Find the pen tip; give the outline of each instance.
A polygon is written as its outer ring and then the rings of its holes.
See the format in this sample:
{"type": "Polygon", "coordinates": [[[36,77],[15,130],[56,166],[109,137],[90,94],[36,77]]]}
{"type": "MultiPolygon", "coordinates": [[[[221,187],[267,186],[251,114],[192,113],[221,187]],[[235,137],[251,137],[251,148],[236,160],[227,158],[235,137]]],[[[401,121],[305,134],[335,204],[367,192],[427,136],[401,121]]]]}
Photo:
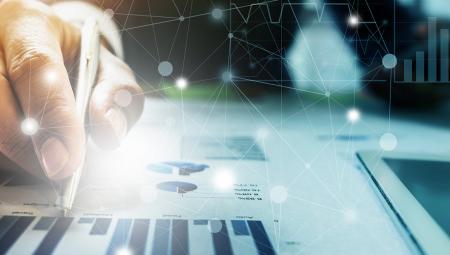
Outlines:
{"type": "Polygon", "coordinates": [[[66,208],[62,208],[58,211],[60,212],[60,217],[67,217],[69,213],[69,210],[66,208]]]}

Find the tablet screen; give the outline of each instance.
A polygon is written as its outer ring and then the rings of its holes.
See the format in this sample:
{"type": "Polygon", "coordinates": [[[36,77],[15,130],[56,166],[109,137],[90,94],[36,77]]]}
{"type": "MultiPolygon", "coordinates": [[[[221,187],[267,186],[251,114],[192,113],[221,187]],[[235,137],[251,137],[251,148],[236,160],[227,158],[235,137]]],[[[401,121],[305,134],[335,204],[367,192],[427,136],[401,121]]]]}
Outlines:
{"type": "Polygon", "coordinates": [[[416,199],[450,237],[450,162],[402,159],[384,158],[386,163],[403,183],[416,199]]]}

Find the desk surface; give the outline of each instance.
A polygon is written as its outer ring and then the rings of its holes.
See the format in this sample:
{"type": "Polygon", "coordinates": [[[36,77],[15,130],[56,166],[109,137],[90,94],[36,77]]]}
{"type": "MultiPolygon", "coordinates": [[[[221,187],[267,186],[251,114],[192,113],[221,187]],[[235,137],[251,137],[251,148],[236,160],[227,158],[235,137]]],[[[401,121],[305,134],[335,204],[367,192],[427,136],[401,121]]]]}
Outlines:
{"type": "MultiPolygon", "coordinates": [[[[165,132],[182,136],[210,137],[226,143],[227,137],[240,136],[255,137],[268,159],[255,169],[249,169],[256,178],[260,178],[266,183],[269,190],[274,187],[285,187],[289,196],[284,203],[271,203],[269,208],[258,208],[266,211],[272,219],[278,221],[274,226],[273,238],[281,252],[306,253],[383,254],[387,253],[396,254],[409,253],[406,246],[371,187],[354,156],[355,151],[365,149],[380,150],[380,137],[387,132],[394,134],[398,141],[395,151],[423,153],[450,154],[450,137],[445,125],[434,125],[430,119],[420,122],[404,113],[396,115],[389,120],[386,108],[361,110],[361,120],[353,124],[348,122],[346,116],[348,108],[336,102],[316,99],[292,104],[285,101],[282,112],[280,101],[260,100],[252,104],[245,100],[239,103],[215,102],[213,97],[209,103],[201,102],[170,102],[149,101],[145,116],[153,116],[141,122],[151,125],[165,125],[170,128],[165,132]]],[[[195,152],[202,149],[198,146],[188,148],[181,152],[184,159],[199,155],[195,152]]],[[[442,124],[443,120],[436,120],[442,124]]]]}
{"type": "MultiPolygon", "coordinates": [[[[355,151],[362,149],[380,150],[380,137],[387,132],[394,134],[397,139],[396,151],[448,154],[450,150],[450,137],[445,127],[412,121],[404,118],[400,120],[362,110],[360,120],[352,124],[345,118],[348,108],[336,102],[318,99],[293,103],[285,102],[282,111],[280,102],[268,100],[248,101],[244,98],[239,102],[216,101],[213,97],[206,101],[194,101],[159,99],[147,99],[143,117],[119,150],[112,152],[103,152],[92,146],[88,154],[88,165],[75,204],[74,216],[109,217],[202,219],[247,220],[261,220],[274,248],[279,254],[410,254],[408,248],[376,195],[355,156],[355,151]],[[180,168],[169,173],[159,163],[175,160],[181,160],[208,165],[199,171],[181,174],[180,168]],[[176,189],[173,182],[185,183],[176,189]]],[[[2,191],[2,214],[10,214],[13,207],[29,210],[33,214],[50,214],[49,210],[24,207],[26,203],[44,200],[42,193],[12,198],[7,197],[10,193],[2,191]]],[[[191,253],[208,251],[211,247],[211,242],[191,236],[189,249],[191,253]]],[[[255,248],[232,240],[235,253],[256,253],[255,248]]],[[[66,242],[62,239],[59,249],[72,246],[78,242],[66,242]]],[[[94,245],[97,252],[104,252],[107,246],[104,240],[105,245],[94,245]]],[[[26,246],[13,246],[12,251],[24,251],[26,246]]],[[[84,237],[76,240],[93,241],[84,237]]],[[[114,235],[111,230],[104,234],[114,235]]]]}

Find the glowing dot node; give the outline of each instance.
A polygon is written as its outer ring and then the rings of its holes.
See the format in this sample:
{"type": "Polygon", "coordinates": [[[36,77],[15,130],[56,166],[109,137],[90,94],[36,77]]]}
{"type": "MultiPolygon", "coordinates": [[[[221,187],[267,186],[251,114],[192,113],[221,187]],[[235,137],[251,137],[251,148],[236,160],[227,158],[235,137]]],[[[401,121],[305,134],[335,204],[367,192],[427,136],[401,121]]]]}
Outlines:
{"type": "Polygon", "coordinates": [[[305,166],[306,169],[310,169],[311,168],[311,164],[310,163],[306,163],[305,166]]]}
{"type": "Polygon", "coordinates": [[[359,110],[355,108],[353,108],[347,111],[347,120],[352,123],[357,123],[355,122],[359,121],[361,115],[359,110]]]}
{"type": "Polygon", "coordinates": [[[231,39],[235,36],[234,35],[233,33],[228,33],[228,38],[231,39]]]}
{"type": "Polygon", "coordinates": [[[185,17],[184,16],[180,16],[179,19],[180,21],[184,21],[185,19],[185,17]]]}
{"type": "Polygon", "coordinates": [[[345,221],[349,223],[353,223],[357,221],[358,220],[358,216],[357,211],[356,211],[352,209],[347,209],[343,212],[345,221]]]}
{"type": "Polygon", "coordinates": [[[265,128],[260,128],[259,130],[258,128],[257,135],[258,140],[265,140],[269,134],[269,131],[265,128]]]}
{"type": "Polygon", "coordinates": [[[159,74],[165,77],[170,76],[172,74],[173,70],[173,66],[170,62],[166,61],[162,61],[158,66],[158,70],[159,74]]]}
{"type": "Polygon", "coordinates": [[[214,180],[215,186],[219,189],[224,190],[232,188],[232,187],[234,183],[234,178],[232,173],[228,170],[222,170],[217,173],[216,174],[214,180]]]}
{"type": "Polygon", "coordinates": [[[325,94],[326,97],[330,97],[331,95],[332,94],[328,91],[326,91],[325,94]]]}
{"type": "Polygon", "coordinates": [[[106,18],[111,18],[113,17],[115,13],[114,10],[110,9],[106,9],[104,12],[104,14],[106,18]]]}
{"type": "Polygon", "coordinates": [[[132,96],[130,92],[128,90],[124,89],[119,89],[115,94],[114,98],[114,102],[121,107],[126,107],[130,105],[132,101],[132,96]]]}
{"type": "Polygon", "coordinates": [[[233,79],[233,75],[230,71],[226,71],[222,73],[222,80],[226,83],[228,83],[232,81],[233,79]]]}
{"type": "Polygon", "coordinates": [[[56,82],[58,78],[58,76],[57,72],[53,70],[49,70],[45,75],[47,77],[45,77],[47,81],[47,82],[52,83],[56,82]]]}
{"type": "Polygon", "coordinates": [[[115,253],[115,255],[131,255],[133,254],[130,249],[129,249],[126,247],[122,247],[118,249],[117,249],[115,253]]]}
{"type": "Polygon", "coordinates": [[[178,78],[176,81],[176,87],[177,87],[181,90],[185,89],[188,85],[188,83],[186,79],[184,78],[178,78]]]}
{"type": "Polygon", "coordinates": [[[355,15],[351,15],[348,19],[348,23],[352,26],[354,27],[358,25],[359,23],[359,18],[355,15]]]}
{"type": "Polygon", "coordinates": [[[211,14],[213,18],[218,20],[222,18],[223,16],[223,11],[221,9],[217,8],[216,8],[212,10],[211,14]]]}
{"type": "Polygon", "coordinates": [[[270,194],[271,200],[275,203],[282,203],[286,201],[288,196],[288,194],[286,188],[282,186],[275,186],[271,189],[270,194]]]}
{"type": "Polygon", "coordinates": [[[385,68],[390,69],[394,68],[397,64],[397,59],[395,55],[391,54],[386,54],[382,59],[382,63],[385,68]]]}
{"type": "Polygon", "coordinates": [[[208,223],[208,230],[212,233],[216,233],[220,232],[222,228],[222,224],[220,220],[210,220],[208,223]]]}
{"type": "Polygon", "coordinates": [[[37,133],[39,126],[38,122],[35,119],[31,118],[27,118],[23,120],[21,124],[21,129],[24,134],[31,136],[37,133]]]}
{"type": "Polygon", "coordinates": [[[379,142],[379,144],[381,148],[385,151],[390,151],[394,150],[397,146],[398,141],[397,138],[394,134],[390,133],[385,133],[380,137],[379,142]]]}

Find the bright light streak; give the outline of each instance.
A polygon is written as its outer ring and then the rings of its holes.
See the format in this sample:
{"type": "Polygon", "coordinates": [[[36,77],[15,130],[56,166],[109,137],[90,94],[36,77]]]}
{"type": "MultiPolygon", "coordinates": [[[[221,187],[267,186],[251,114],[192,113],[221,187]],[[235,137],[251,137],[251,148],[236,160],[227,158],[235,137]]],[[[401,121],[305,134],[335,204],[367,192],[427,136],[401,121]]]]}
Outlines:
{"type": "Polygon", "coordinates": [[[223,190],[229,189],[233,186],[234,182],[234,177],[231,171],[229,170],[219,170],[221,171],[217,172],[214,178],[214,182],[216,187],[223,190]]]}
{"type": "Polygon", "coordinates": [[[268,136],[270,131],[265,128],[261,128],[257,130],[257,139],[261,141],[265,140],[268,136]]]}
{"type": "Polygon", "coordinates": [[[128,248],[124,247],[121,248],[117,250],[116,249],[115,255],[132,255],[133,253],[128,248]]]}
{"type": "Polygon", "coordinates": [[[359,22],[359,18],[355,15],[351,15],[348,19],[348,23],[353,27],[354,27],[358,26],[359,22]]]}
{"type": "Polygon", "coordinates": [[[57,81],[58,77],[57,72],[54,70],[48,70],[45,74],[45,78],[47,82],[49,82],[51,84],[55,83],[57,81]]]}
{"type": "Polygon", "coordinates": [[[21,124],[21,129],[24,134],[31,136],[37,133],[39,126],[38,122],[35,119],[31,118],[27,118],[23,120],[21,124]]]}
{"type": "Polygon", "coordinates": [[[358,109],[354,108],[347,110],[347,120],[352,123],[356,123],[360,119],[361,115],[360,111],[358,109]]]}
{"type": "Polygon", "coordinates": [[[184,78],[178,78],[176,82],[176,86],[181,90],[185,89],[188,85],[188,83],[186,79],[184,78]]]}
{"type": "Polygon", "coordinates": [[[275,186],[271,189],[270,194],[271,200],[275,203],[283,203],[287,200],[288,194],[288,193],[285,187],[283,186],[275,186]]]}

